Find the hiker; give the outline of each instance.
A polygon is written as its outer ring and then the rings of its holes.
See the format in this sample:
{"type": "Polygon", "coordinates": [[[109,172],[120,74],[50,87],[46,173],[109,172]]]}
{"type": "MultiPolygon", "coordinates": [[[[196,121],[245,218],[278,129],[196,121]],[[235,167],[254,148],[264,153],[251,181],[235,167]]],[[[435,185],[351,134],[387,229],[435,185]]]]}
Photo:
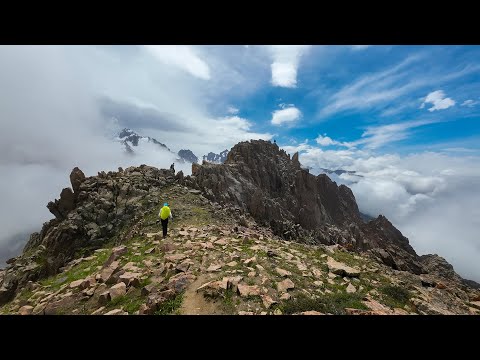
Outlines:
{"type": "Polygon", "coordinates": [[[159,216],[161,221],[163,232],[163,238],[166,238],[167,234],[167,229],[169,217],[173,222],[173,219],[171,211],[167,202],[165,202],[159,213],[159,216]]]}
{"type": "Polygon", "coordinates": [[[170,167],[170,170],[174,173],[175,173],[174,164],[173,162],[170,167]]]}

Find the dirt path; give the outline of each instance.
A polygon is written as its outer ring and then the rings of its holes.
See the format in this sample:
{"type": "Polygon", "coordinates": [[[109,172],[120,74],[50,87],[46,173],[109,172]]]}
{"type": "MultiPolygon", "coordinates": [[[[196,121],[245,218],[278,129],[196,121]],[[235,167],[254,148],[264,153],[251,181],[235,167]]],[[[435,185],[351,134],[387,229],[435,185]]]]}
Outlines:
{"type": "Polygon", "coordinates": [[[188,287],[184,294],[182,304],[180,308],[180,314],[187,315],[219,315],[224,314],[221,304],[217,301],[206,300],[202,294],[195,291],[198,287],[211,280],[205,275],[201,275],[188,287]]]}

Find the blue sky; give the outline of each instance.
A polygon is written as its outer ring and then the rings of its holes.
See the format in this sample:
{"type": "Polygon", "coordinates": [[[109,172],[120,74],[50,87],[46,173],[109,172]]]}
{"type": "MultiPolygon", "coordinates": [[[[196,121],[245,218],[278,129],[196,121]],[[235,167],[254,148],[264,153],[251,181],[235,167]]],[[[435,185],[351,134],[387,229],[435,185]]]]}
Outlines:
{"type": "MultiPolygon", "coordinates": [[[[470,153],[479,150],[480,130],[480,62],[480,46],[371,46],[358,50],[342,46],[327,48],[312,47],[302,55],[298,64],[296,86],[272,86],[269,82],[249,96],[233,103],[240,110],[238,115],[252,121],[258,131],[274,134],[278,144],[293,145],[306,142],[311,145],[318,145],[315,141],[319,133],[339,142],[353,142],[360,139],[368,128],[377,128],[395,124],[406,124],[406,128],[392,129],[390,140],[376,144],[377,136],[359,147],[374,145],[379,152],[392,151],[404,153],[418,150],[418,144],[427,149],[459,152],[464,148],[470,153]],[[295,120],[277,125],[271,123],[273,110],[282,110],[281,104],[296,108],[301,115],[295,120]],[[440,106],[435,107],[433,101],[421,105],[430,93],[440,106]]],[[[332,144],[331,149],[343,148],[332,144]]]]}
{"type": "MultiPolygon", "coordinates": [[[[480,281],[480,206],[480,46],[290,46],[278,45],[210,46],[137,45],[133,46],[0,46],[0,117],[3,121],[0,136],[0,213],[0,254],[15,234],[39,230],[42,223],[52,218],[45,205],[56,197],[63,187],[69,186],[68,173],[77,165],[88,175],[143,163],[167,169],[175,157],[154,146],[138,149],[136,157],[127,157],[113,139],[121,128],[128,127],[143,135],[154,137],[174,151],[190,149],[199,157],[212,151],[217,153],[249,139],[273,139],[290,154],[300,151],[300,162],[316,175],[323,168],[353,170],[363,177],[347,175],[331,176],[333,180],[351,187],[361,211],[373,216],[384,215],[407,236],[418,254],[437,253],[444,257],[464,276],[480,281]]],[[[191,169],[186,165],[182,169],[187,174],[191,169]]]]}

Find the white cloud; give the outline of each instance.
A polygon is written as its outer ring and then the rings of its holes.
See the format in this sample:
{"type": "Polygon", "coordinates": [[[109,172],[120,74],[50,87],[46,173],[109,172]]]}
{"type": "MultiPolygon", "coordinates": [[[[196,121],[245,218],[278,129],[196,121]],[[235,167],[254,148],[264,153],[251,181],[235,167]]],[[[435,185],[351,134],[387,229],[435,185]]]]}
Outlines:
{"type": "Polygon", "coordinates": [[[291,124],[295,122],[300,119],[302,114],[300,110],[298,108],[294,107],[289,107],[281,110],[277,110],[272,113],[271,125],[272,124],[274,125],[291,124]]]}
{"type": "Polygon", "coordinates": [[[386,70],[366,75],[361,77],[352,83],[347,85],[330,97],[328,105],[324,107],[320,113],[324,116],[332,114],[344,110],[369,108],[379,103],[392,100],[424,84],[418,80],[398,85],[399,81],[404,79],[408,74],[404,69],[411,64],[420,60],[421,56],[417,55],[415,56],[410,56],[400,63],[386,70]]]}
{"type": "Polygon", "coordinates": [[[229,106],[227,110],[227,111],[229,114],[233,114],[234,115],[239,113],[239,109],[235,107],[231,106],[229,106]]]}
{"type": "Polygon", "coordinates": [[[308,140],[306,140],[306,141],[300,144],[293,146],[291,145],[281,146],[282,150],[283,149],[288,153],[293,155],[294,153],[299,152],[310,150],[312,149],[312,146],[308,145],[308,140]]]}
{"type": "Polygon", "coordinates": [[[339,142],[331,139],[330,137],[326,136],[318,135],[318,136],[315,140],[317,143],[318,144],[322,146],[328,146],[341,144],[339,142]]]}
{"type": "Polygon", "coordinates": [[[198,78],[206,80],[210,80],[210,69],[207,63],[197,55],[191,46],[183,45],[145,45],[144,47],[158,60],[165,64],[175,66],[185,71],[198,78]]]}
{"type": "Polygon", "coordinates": [[[467,100],[466,100],[460,105],[462,106],[473,107],[479,103],[479,101],[475,101],[471,99],[467,100]]]}
{"type": "Polygon", "coordinates": [[[352,50],[364,50],[370,47],[372,45],[351,45],[352,50]]]}
{"type": "Polygon", "coordinates": [[[455,105],[455,101],[453,99],[446,97],[445,93],[441,90],[437,90],[428,94],[425,99],[420,108],[422,108],[428,103],[434,105],[428,109],[431,112],[437,110],[441,110],[446,109],[455,105]]]}
{"type": "Polygon", "coordinates": [[[301,56],[309,50],[310,46],[308,45],[276,45],[270,46],[270,50],[273,61],[271,65],[272,78],[271,81],[272,85],[281,87],[294,88],[297,86],[297,72],[301,56]]]}
{"type": "Polygon", "coordinates": [[[372,127],[368,127],[364,132],[361,139],[348,143],[342,143],[348,147],[362,145],[369,149],[376,149],[381,147],[407,138],[410,134],[409,130],[418,127],[434,123],[434,120],[417,120],[415,121],[408,121],[400,123],[397,123],[372,127]]]}
{"type": "MultiPolygon", "coordinates": [[[[480,65],[467,65],[461,70],[444,75],[425,71],[421,74],[416,74],[414,70],[409,69],[410,65],[417,63],[425,57],[425,54],[415,54],[408,57],[400,63],[385,70],[362,76],[345,86],[329,97],[326,107],[323,104],[318,116],[325,117],[342,111],[373,108],[383,106],[386,102],[391,103],[398,100],[416,90],[455,79],[480,70],[480,65]]],[[[451,98],[441,105],[449,105],[451,98]]],[[[392,109],[393,113],[397,113],[396,109],[392,109]]],[[[322,94],[322,98],[326,95],[322,94]]]]}

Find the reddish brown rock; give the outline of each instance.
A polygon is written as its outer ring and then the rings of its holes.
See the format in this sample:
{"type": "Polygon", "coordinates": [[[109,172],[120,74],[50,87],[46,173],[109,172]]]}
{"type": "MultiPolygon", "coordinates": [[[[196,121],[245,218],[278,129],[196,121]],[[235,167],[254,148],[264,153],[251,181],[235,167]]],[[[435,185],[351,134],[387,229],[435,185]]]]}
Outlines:
{"type": "Polygon", "coordinates": [[[257,296],[261,295],[261,291],[259,287],[255,285],[251,286],[240,284],[238,284],[238,291],[239,295],[243,297],[252,296],[257,296]]]}
{"type": "Polygon", "coordinates": [[[270,296],[266,295],[261,295],[262,301],[264,306],[268,309],[273,305],[277,303],[277,301],[273,300],[270,296]]]}
{"type": "Polygon", "coordinates": [[[125,283],[121,282],[113,286],[109,289],[111,300],[113,300],[119,297],[126,295],[126,287],[125,283]]]}
{"type": "Polygon", "coordinates": [[[283,277],[287,277],[292,275],[292,273],[286,270],[282,269],[278,267],[276,267],[275,270],[279,275],[283,277]]]}
{"type": "Polygon", "coordinates": [[[18,312],[19,315],[32,315],[33,313],[33,306],[25,305],[20,308],[18,312]]]}
{"type": "Polygon", "coordinates": [[[105,315],[128,315],[128,312],[127,312],[122,309],[116,309],[112,310],[104,314],[105,315]]]}
{"type": "Polygon", "coordinates": [[[293,289],[295,286],[293,282],[289,279],[288,278],[279,283],[278,281],[277,286],[277,290],[280,292],[285,292],[289,290],[289,289],[293,289]]]}

